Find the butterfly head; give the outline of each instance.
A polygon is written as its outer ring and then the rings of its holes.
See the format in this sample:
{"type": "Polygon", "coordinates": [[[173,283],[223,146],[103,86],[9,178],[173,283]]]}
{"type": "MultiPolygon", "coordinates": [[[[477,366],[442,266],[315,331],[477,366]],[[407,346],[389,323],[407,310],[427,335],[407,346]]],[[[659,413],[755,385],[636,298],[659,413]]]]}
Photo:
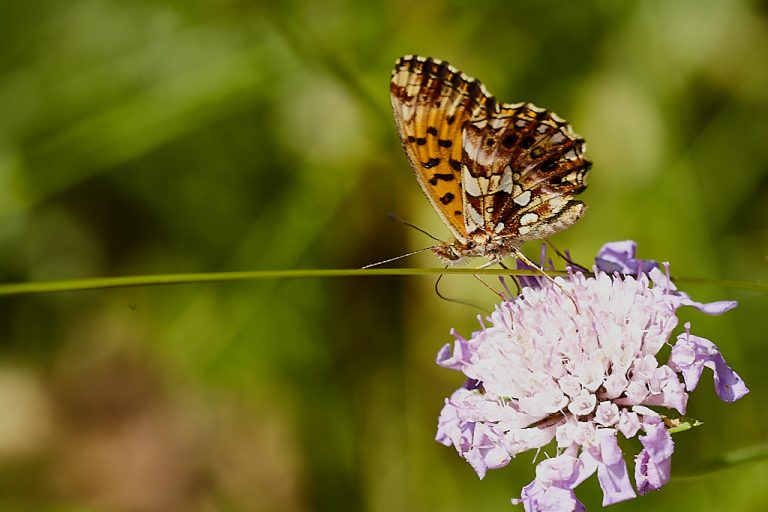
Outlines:
{"type": "Polygon", "coordinates": [[[454,241],[452,242],[444,242],[431,248],[432,251],[440,261],[450,266],[456,265],[462,263],[466,256],[466,247],[458,241],[454,241]]]}
{"type": "Polygon", "coordinates": [[[463,242],[456,240],[448,242],[444,242],[431,248],[432,252],[444,263],[450,266],[461,264],[468,258],[479,257],[484,258],[490,261],[498,262],[515,253],[523,243],[515,238],[507,237],[478,236],[476,238],[463,242]]]}

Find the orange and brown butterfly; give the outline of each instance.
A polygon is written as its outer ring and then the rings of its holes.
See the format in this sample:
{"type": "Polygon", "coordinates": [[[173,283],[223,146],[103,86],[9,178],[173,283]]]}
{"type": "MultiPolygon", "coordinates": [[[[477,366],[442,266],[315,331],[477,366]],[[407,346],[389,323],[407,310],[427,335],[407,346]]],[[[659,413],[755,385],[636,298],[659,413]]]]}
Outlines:
{"type": "Polygon", "coordinates": [[[511,254],[521,255],[519,249],[525,241],[545,239],[571,226],[582,216],[586,206],[573,198],[585,190],[585,177],[592,164],[584,158],[585,140],[575,133],[567,122],[551,112],[528,103],[500,104],[490,95],[482,84],[442,60],[408,55],[397,60],[390,82],[390,93],[394,116],[402,143],[411,166],[424,192],[456,239],[431,248],[442,261],[453,264],[467,257],[483,257],[497,263],[511,254]]]}

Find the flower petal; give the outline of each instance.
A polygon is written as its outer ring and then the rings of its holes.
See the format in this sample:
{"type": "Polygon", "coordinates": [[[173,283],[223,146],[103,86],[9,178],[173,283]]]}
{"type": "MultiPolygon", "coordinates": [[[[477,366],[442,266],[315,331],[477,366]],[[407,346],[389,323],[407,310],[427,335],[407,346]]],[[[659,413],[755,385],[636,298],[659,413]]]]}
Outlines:
{"type": "Polygon", "coordinates": [[[722,314],[738,306],[738,301],[717,301],[709,303],[703,303],[692,300],[688,294],[678,291],[668,274],[668,264],[665,263],[667,272],[662,272],[659,268],[655,268],[650,271],[649,275],[655,286],[659,286],[667,290],[670,295],[678,299],[675,308],[683,306],[691,306],[706,314],[713,316],[722,314]]]}
{"type": "MultiPolygon", "coordinates": [[[[446,446],[454,446],[461,456],[469,447],[471,436],[471,430],[474,424],[469,422],[465,422],[460,418],[458,408],[447,398],[446,403],[439,416],[436,436],[436,440],[440,443],[446,446]]],[[[459,392],[457,391],[454,396],[459,392]]]]}
{"type": "Polygon", "coordinates": [[[644,448],[637,456],[635,462],[635,479],[638,493],[643,495],[652,490],[657,490],[669,482],[671,471],[671,459],[674,449],[674,443],[671,436],[661,421],[657,418],[648,419],[643,425],[646,435],[638,436],[644,448]]]}
{"type": "Polygon", "coordinates": [[[578,473],[578,459],[566,453],[558,456],[541,461],[536,468],[536,479],[543,484],[550,485],[554,484],[560,487],[567,488],[572,487],[578,473]]]}
{"type": "Polygon", "coordinates": [[[475,424],[472,442],[472,447],[464,454],[464,458],[468,461],[475,471],[480,479],[483,479],[488,469],[496,469],[507,465],[511,459],[510,455],[501,445],[501,440],[499,436],[484,424],[475,424]]]}
{"type": "Polygon", "coordinates": [[[523,504],[525,512],[586,512],[584,504],[577,499],[573,490],[552,486],[546,486],[535,480],[523,488],[520,499],[512,499],[512,504],[523,504]]]}
{"type": "MultiPolygon", "coordinates": [[[[613,429],[598,429],[597,433],[598,447],[598,454],[595,458],[600,461],[597,468],[598,480],[603,493],[602,506],[609,505],[636,497],[629,478],[626,464],[616,438],[617,431],[613,429]]],[[[589,450],[591,454],[596,455],[593,451],[589,450]]]]}
{"type": "Polygon", "coordinates": [[[654,268],[658,267],[658,263],[652,260],[642,260],[636,258],[637,243],[630,240],[625,241],[609,242],[602,246],[595,259],[596,265],[600,270],[609,274],[616,272],[622,274],[633,275],[650,272],[654,268]]]}
{"type": "Polygon", "coordinates": [[[595,414],[595,421],[603,426],[608,427],[612,426],[619,422],[620,418],[620,412],[617,405],[611,402],[600,402],[597,407],[595,414]]]}
{"type": "Polygon", "coordinates": [[[620,432],[628,439],[634,437],[639,430],[641,425],[640,423],[638,414],[633,411],[622,410],[619,423],[617,427],[620,432]]]}
{"type": "Polygon", "coordinates": [[[540,448],[548,444],[555,436],[556,431],[554,426],[550,427],[536,427],[512,430],[507,433],[505,437],[505,447],[508,452],[513,455],[532,449],[540,448]]]}
{"type": "MultiPolygon", "coordinates": [[[[714,373],[714,383],[716,391],[721,400],[728,402],[732,402],[744,396],[749,390],[739,375],[727,365],[716,345],[707,339],[696,336],[687,332],[678,336],[677,341],[670,356],[669,364],[672,368],[682,372],[686,385],[686,390],[691,391],[697,387],[702,372],[704,367],[712,369],[714,373]]],[[[687,329],[691,326],[686,324],[687,329]]]]}
{"type": "Polygon", "coordinates": [[[714,316],[722,314],[738,306],[738,301],[718,301],[707,303],[696,302],[689,299],[684,305],[689,305],[708,315],[714,316]]]}
{"type": "Polygon", "coordinates": [[[468,341],[459,335],[452,329],[451,333],[456,339],[453,345],[446,343],[439,351],[435,362],[442,367],[455,370],[462,370],[470,362],[471,352],[468,341]]]}

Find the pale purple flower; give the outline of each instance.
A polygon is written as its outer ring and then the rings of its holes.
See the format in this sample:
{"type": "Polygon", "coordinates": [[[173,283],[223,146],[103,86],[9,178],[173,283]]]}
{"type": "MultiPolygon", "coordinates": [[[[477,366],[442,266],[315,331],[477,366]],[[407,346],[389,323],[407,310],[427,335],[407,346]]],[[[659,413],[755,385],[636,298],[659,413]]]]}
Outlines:
{"type": "Polygon", "coordinates": [[[585,510],[573,491],[585,479],[596,473],[603,493],[603,506],[618,502],[661,488],[669,481],[674,444],[661,415],[648,406],[667,408],[685,414],[688,395],[697,385],[704,368],[712,369],[718,395],[729,403],[749,392],[740,377],[727,365],[714,343],[690,333],[690,325],[679,335],[666,364],[656,358],[678,325],[676,309],[689,305],[709,314],[719,314],[735,306],[734,302],[700,304],[675,288],[667,274],[651,263],[635,259],[635,244],[623,241],[624,245],[601,251],[601,255],[631,275],[607,274],[596,267],[594,278],[576,272],[555,281],[533,278],[520,295],[500,303],[479,331],[466,339],[453,332],[456,341],[443,347],[437,357],[438,365],[463,372],[469,380],[447,400],[439,419],[437,441],[455,448],[482,479],[488,470],[504,466],[520,452],[541,449],[552,443],[556,452],[538,463],[536,477],[513,502],[522,504],[526,511],[585,510]],[[628,439],[638,435],[643,449],[634,460],[634,489],[630,472],[618,442],[618,433],[628,439]]]}
{"type": "Polygon", "coordinates": [[[651,260],[641,260],[636,258],[637,243],[630,240],[625,241],[609,242],[600,249],[595,259],[596,266],[601,271],[612,274],[616,272],[627,275],[636,275],[649,272],[653,269],[658,267],[658,263],[651,260]]]}

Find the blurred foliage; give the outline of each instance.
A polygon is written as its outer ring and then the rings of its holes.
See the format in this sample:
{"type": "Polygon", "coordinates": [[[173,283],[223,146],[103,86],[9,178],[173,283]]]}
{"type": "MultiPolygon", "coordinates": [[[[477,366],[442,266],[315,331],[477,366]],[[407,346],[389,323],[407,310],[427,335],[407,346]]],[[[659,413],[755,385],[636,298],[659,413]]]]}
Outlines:
{"type": "MultiPolygon", "coordinates": [[[[671,261],[677,275],[766,281],[768,277],[768,3],[742,0],[544,1],[313,2],[37,0],[0,0],[0,281],[9,282],[136,274],[277,268],[355,268],[431,244],[425,236],[386,220],[390,210],[443,238],[446,231],[412,179],[388,107],[388,75],[397,56],[410,53],[436,56],[483,80],[502,101],[528,100],[555,110],[587,138],[594,167],[589,177],[588,215],[555,241],[586,264],[605,240],[638,240],[642,257],[671,261]]],[[[478,481],[468,464],[433,440],[438,410],[462,378],[432,363],[451,326],[467,335],[476,327],[476,310],[437,298],[432,277],[305,280],[127,289],[6,298],[0,302],[0,510],[33,511],[510,510],[508,500],[534,476],[530,454],[478,481]]],[[[699,285],[686,288],[698,300],[738,298],[741,307],[718,319],[689,314],[697,333],[715,340],[753,392],[732,406],[720,403],[705,379],[687,411],[705,426],[677,435],[674,475],[692,474],[703,461],[766,443],[768,427],[765,333],[768,297],[761,293],[699,285]]],[[[763,510],[768,497],[765,461],[674,482],[660,492],[611,509],[763,510]]],[[[443,293],[491,307],[495,297],[471,276],[443,279],[443,293]]],[[[590,509],[598,509],[601,495],[594,480],[579,491],[590,509]]],[[[407,266],[435,266],[431,254],[402,261],[407,266]]]]}

